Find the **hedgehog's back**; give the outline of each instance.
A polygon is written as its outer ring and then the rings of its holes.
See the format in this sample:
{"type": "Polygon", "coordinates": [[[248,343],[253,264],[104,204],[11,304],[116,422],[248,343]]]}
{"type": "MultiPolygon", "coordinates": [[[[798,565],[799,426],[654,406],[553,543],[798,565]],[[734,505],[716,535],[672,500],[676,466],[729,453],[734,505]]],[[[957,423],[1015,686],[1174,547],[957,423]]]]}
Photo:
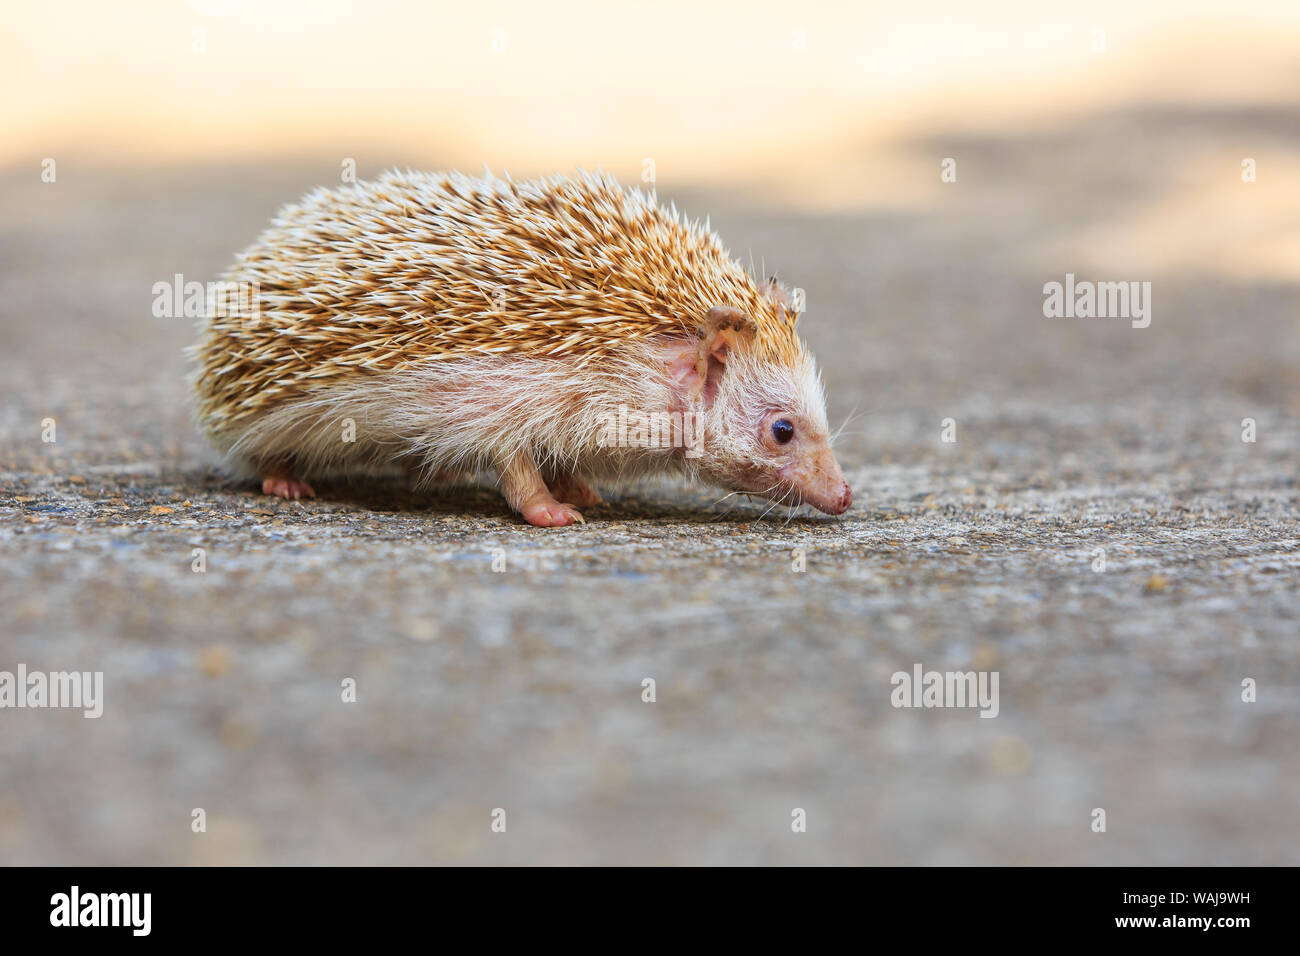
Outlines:
{"type": "Polygon", "coordinates": [[[586,358],[607,352],[634,338],[696,329],[711,305],[733,305],[754,318],[762,335],[793,338],[793,320],[778,311],[714,235],[638,190],[623,190],[611,177],[590,175],[525,182],[391,171],[373,182],[316,191],[283,211],[224,277],[242,291],[207,321],[196,351],[199,363],[195,383],[201,417],[214,435],[239,427],[238,423],[344,379],[444,357],[515,353],[586,358]]]}

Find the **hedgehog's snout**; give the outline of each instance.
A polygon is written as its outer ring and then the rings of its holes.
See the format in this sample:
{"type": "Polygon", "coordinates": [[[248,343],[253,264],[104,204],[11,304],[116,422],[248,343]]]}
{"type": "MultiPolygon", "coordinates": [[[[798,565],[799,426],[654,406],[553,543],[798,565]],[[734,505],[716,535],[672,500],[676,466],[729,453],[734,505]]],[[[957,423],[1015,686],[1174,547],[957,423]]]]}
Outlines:
{"type": "Polygon", "coordinates": [[[822,509],[827,513],[835,515],[841,514],[848,510],[852,502],[852,491],[847,481],[842,481],[838,496],[829,506],[822,509]]]}
{"type": "Polygon", "coordinates": [[[824,473],[808,483],[801,489],[805,500],[822,512],[833,515],[839,515],[847,511],[852,502],[852,490],[836,463],[831,459],[832,473],[824,473]]]}
{"type": "Polygon", "coordinates": [[[826,514],[839,515],[847,511],[852,502],[852,491],[831,451],[826,448],[782,469],[782,477],[800,496],[803,502],[810,504],[826,514]]]}

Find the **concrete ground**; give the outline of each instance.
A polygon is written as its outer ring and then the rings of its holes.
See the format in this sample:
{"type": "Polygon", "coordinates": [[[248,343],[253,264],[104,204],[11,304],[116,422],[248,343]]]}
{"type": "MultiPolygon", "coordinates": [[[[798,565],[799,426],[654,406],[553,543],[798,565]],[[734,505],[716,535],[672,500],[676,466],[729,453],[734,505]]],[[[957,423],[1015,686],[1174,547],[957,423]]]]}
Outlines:
{"type": "MultiPolygon", "coordinates": [[[[822,362],[835,422],[855,412],[837,448],[857,499],[843,519],[781,512],[673,483],[617,490],[586,526],[544,531],[520,524],[489,486],[418,496],[401,485],[319,486],[320,500],[287,504],[222,478],[189,422],[184,377],[190,323],[151,316],[154,282],[215,276],[282,203],[338,175],[336,157],[235,168],[124,168],[66,155],[53,185],[27,166],[0,176],[0,573],[0,670],[103,671],[103,718],[51,710],[0,710],[0,863],[1300,864],[1300,578],[1297,284],[1287,279],[1198,266],[1164,252],[1147,226],[1221,158],[1231,182],[1243,147],[1296,159],[1297,117],[1245,112],[1115,114],[1053,132],[911,145],[925,182],[915,203],[812,213],[748,188],[660,189],[808,293],[805,333],[822,362]],[[1153,323],[1043,317],[1043,284],[1065,276],[1153,282],[1153,323]],[[892,707],[891,675],[914,668],[999,672],[1000,713],[892,707]],[[959,156],[959,182],[938,183],[941,156],[959,156]],[[791,832],[794,809],[806,811],[806,833],[791,832]]],[[[1238,238],[1216,220],[1190,221],[1167,238],[1231,254],[1238,238]]],[[[1242,209],[1238,231],[1269,210],[1242,209]]]]}

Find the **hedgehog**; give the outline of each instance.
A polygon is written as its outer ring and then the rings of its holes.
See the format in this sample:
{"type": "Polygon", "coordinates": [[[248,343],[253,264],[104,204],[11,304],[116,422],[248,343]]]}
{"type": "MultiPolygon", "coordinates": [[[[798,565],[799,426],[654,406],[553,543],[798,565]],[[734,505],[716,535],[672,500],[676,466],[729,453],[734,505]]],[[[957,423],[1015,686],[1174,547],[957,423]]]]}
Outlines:
{"type": "Polygon", "coordinates": [[[670,472],[793,507],[806,503],[835,516],[849,508],[853,494],[832,451],[823,387],[812,355],[796,332],[799,311],[787,287],[775,278],[757,279],[732,257],[712,228],[660,204],[653,192],[623,186],[604,173],[526,180],[406,171],[332,188],[319,188],[283,210],[224,275],[200,325],[192,384],[199,424],[233,469],[260,481],[263,493],[294,499],[316,495],[310,481],[401,470],[426,483],[468,472],[495,474],[507,504],[532,526],[559,527],[585,521],[582,511],[602,504],[598,484],[670,472]]]}

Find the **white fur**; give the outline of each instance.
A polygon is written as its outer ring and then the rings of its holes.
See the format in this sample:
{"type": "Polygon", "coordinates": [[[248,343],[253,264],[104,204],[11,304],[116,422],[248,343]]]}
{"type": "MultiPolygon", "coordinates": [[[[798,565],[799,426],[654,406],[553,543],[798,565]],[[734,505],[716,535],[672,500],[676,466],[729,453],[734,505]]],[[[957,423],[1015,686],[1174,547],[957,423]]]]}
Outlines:
{"type": "Polygon", "coordinates": [[[631,344],[621,356],[605,356],[590,362],[513,355],[434,359],[393,371],[367,375],[317,389],[306,399],[271,409],[235,434],[218,435],[219,446],[244,470],[262,474],[279,464],[300,477],[371,474],[398,467],[429,477],[444,469],[469,472],[498,469],[521,451],[528,453],[544,476],[575,475],[604,482],[657,473],[682,473],[737,490],[782,495],[769,478],[779,459],[763,447],[758,434],[764,414],[776,410],[798,420],[811,437],[826,437],[825,398],[811,358],[792,369],[754,359],[742,350],[729,354],[725,368],[717,368],[716,395],[710,407],[692,403],[692,383],[676,380],[668,369],[671,356],[695,349],[695,340],[669,337],[631,344]],[[703,414],[703,457],[691,459],[682,448],[600,447],[601,431],[620,404],[645,412],[694,410],[703,414]],[[355,442],[343,441],[348,419],[354,423],[355,442]]]}

